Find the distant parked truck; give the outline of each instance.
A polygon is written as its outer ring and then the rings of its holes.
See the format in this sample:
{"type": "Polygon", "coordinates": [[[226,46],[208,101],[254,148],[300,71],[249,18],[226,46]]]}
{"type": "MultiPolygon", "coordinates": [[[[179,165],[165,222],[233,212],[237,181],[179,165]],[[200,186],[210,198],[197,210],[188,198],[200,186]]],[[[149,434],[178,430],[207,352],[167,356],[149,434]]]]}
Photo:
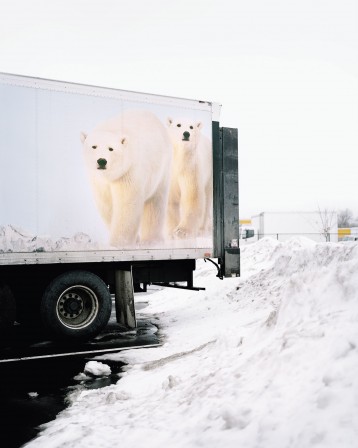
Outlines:
{"type": "Polygon", "coordinates": [[[345,242],[358,242],[358,235],[354,235],[354,234],[352,235],[346,236],[340,241],[345,242]]]}
{"type": "Polygon", "coordinates": [[[358,227],[352,227],[350,228],[338,228],[338,239],[339,241],[344,240],[348,241],[351,240],[355,240],[355,242],[358,238],[358,227]]]}
{"type": "Polygon", "coordinates": [[[338,231],[338,237],[339,241],[358,241],[358,227],[348,227],[346,228],[339,228],[338,231]]]}
{"type": "Polygon", "coordinates": [[[210,102],[182,99],[10,75],[0,74],[0,151],[2,167],[0,184],[0,333],[11,329],[14,322],[37,324],[40,320],[52,338],[76,340],[92,338],[102,330],[109,320],[112,305],[111,292],[115,295],[117,321],[127,328],[136,328],[133,293],[135,285],[159,284],[194,289],[193,273],[197,259],[218,258],[218,274],[220,278],[239,275],[240,268],[238,243],[238,177],[237,130],[219,127],[219,105],[210,102]]]}
{"type": "Polygon", "coordinates": [[[338,242],[337,212],[333,211],[318,211],[316,212],[264,212],[251,217],[251,226],[245,225],[241,226],[240,237],[241,243],[253,242],[265,237],[271,237],[280,241],[284,241],[295,236],[303,236],[318,242],[338,242]]]}

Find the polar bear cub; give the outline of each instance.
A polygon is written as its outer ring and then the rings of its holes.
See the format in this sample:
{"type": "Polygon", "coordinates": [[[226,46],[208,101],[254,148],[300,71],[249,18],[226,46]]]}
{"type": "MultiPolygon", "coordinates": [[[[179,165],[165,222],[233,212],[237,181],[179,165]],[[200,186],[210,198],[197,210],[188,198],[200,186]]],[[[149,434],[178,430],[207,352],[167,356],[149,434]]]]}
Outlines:
{"type": "Polygon", "coordinates": [[[168,118],[167,123],[174,150],[168,208],[167,227],[169,234],[175,237],[184,238],[200,236],[209,236],[212,228],[213,185],[212,162],[212,146],[210,140],[200,132],[203,126],[201,122],[181,119],[175,120],[168,118]]]}
{"type": "Polygon", "coordinates": [[[109,231],[111,245],[125,248],[135,246],[138,242],[153,243],[158,242],[164,237],[165,220],[169,189],[172,153],[172,146],[166,128],[152,112],[129,110],[96,126],[89,134],[81,133],[81,140],[83,144],[84,155],[97,207],[109,231]]]}

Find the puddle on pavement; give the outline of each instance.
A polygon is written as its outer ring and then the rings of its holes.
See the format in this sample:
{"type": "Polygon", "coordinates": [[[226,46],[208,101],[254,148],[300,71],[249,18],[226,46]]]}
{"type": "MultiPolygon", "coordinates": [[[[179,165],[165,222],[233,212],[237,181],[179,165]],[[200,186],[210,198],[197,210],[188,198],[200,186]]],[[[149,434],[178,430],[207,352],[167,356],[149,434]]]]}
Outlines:
{"type": "MultiPolygon", "coordinates": [[[[73,356],[58,357],[10,362],[0,362],[0,432],[2,441],[6,440],[6,448],[15,448],[20,447],[37,436],[40,431],[39,426],[44,423],[54,420],[57,414],[67,407],[66,396],[75,389],[96,389],[115,384],[118,380],[123,364],[108,360],[98,361],[111,367],[111,374],[82,380],[75,379],[79,374],[84,372],[85,364],[92,359],[89,355],[77,355],[73,356]]],[[[82,346],[82,351],[87,350],[141,346],[159,343],[157,329],[150,321],[138,319],[138,329],[134,332],[120,333],[114,313],[106,329],[94,340],[82,346]]],[[[32,341],[27,335],[21,336],[21,330],[20,335],[14,346],[0,351],[0,359],[7,359],[56,353],[54,344],[36,337],[32,341]]],[[[147,306],[146,300],[136,303],[136,310],[139,311],[147,306]]],[[[66,352],[80,351],[77,347],[59,351],[66,352]]]]}
{"type": "Polygon", "coordinates": [[[111,361],[99,361],[111,367],[111,374],[107,376],[89,378],[81,381],[73,378],[84,371],[84,367],[90,358],[71,356],[70,357],[41,360],[14,362],[0,365],[0,392],[1,396],[0,405],[0,425],[1,439],[6,441],[6,448],[20,447],[27,442],[36,437],[39,432],[38,426],[55,419],[56,415],[66,408],[65,398],[67,394],[75,389],[95,389],[114,384],[118,381],[123,364],[111,361]]]}

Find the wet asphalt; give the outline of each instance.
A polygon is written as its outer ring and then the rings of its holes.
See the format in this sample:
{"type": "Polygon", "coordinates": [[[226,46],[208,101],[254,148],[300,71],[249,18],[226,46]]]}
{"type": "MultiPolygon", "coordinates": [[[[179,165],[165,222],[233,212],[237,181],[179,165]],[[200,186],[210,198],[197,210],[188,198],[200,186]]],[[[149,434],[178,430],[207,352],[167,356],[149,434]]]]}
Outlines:
{"type": "MultiPolygon", "coordinates": [[[[126,332],[117,323],[113,312],[110,321],[106,329],[95,340],[80,344],[60,345],[44,339],[42,334],[29,333],[19,325],[15,327],[12,343],[0,349],[0,429],[1,447],[6,448],[21,447],[39,434],[41,425],[55,419],[57,414],[67,407],[66,396],[74,389],[91,389],[104,387],[118,382],[123,363],[100,360],[111,367],[111,375],[104,377],[92,377],[83,381],[74,379],[78,374],[84,371],[85,364],[99,354],[112,351],[119,351],[130,347],[149,346],[159,344],[157,329],[152,323],[144,319],[137,319],[138,327],[136,331],[126,332]]],[[[136,303],[136,311],[145,306],[145,302],[136,303]]]]}
{"type": "Polygon", "coordinates": [[[7,379],[0,388],[1,397],[0,416],[1,439],[6,442],[0,444],[5,448],[19,447],[37,436],[40,430],[39,426],[54,419],[59,412],[66,408],[66,395],[75,388],[87,389],[104,387],[117,382],[119,379],[118,374],[124,364],[119,363],[101,362],[106,363],[111,367],[112,373],[109,377],[92,378],[86,381],[77,381],[73,378],[84,370],[85,363],[90,360],[82,357],[72,357],[20,362],[22,365],[8,364],[0,368],[2,376],[7,379]]]}

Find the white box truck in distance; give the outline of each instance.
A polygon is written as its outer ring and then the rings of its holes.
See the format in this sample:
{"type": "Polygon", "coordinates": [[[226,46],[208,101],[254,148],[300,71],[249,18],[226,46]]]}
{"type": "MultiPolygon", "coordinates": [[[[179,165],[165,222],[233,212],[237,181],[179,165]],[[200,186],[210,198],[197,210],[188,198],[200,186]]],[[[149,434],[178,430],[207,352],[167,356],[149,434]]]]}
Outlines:
{"type": "Polygon", "coordinates": [[[251,226],[243,226],[240,230],[241,242],[254,242],[265,237],[270,237],[282,241],[298,236],[303,236],[318,242],[338,242],[337,212],[324,210],[323,211],[303,212],[304,211],[294,212],[264,212],[251,217],[251,226]]]}
{"type": "Polygon", "coordinates": [[[235,276],[241,272],[238,243],[238,166],[236,129],[220,128],[218,118],[219,106],[209,102],[181,99],[4,74],[0,74],[0,141],[2,168],[0,184],[0,332],[8,332],[15,320],[21,324],[41,322],[51,338],[81,340],[92,338],[106,326],[111,312],[111,293],[115,295],[117,319],[125,327],[136,328],[132,285],[158,283],[167,286],[181,285],[193,289],[193,273],[197,258],[218,258],[218,277],[235,276]]]}

